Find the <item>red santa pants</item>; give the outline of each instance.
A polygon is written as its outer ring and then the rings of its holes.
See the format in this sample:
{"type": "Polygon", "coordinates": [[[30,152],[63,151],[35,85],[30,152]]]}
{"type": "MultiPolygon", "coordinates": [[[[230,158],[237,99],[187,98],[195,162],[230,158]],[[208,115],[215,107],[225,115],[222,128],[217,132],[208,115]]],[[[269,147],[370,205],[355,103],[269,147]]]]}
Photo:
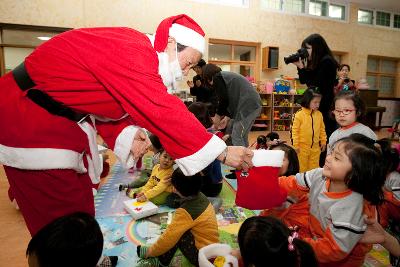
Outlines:
{"type": "Polygon", "coordinates": [[[13,194],[21,211],[30,232],[32,236],[44,226],[59,217],[78,211],[86,212],[94,216],[95,212],[91,180],[87,173],[83,174],[79,174],[72,170],[43,170],[39,171],[23,170],[10,167],[4,166],[5,171],[13,194]]]}

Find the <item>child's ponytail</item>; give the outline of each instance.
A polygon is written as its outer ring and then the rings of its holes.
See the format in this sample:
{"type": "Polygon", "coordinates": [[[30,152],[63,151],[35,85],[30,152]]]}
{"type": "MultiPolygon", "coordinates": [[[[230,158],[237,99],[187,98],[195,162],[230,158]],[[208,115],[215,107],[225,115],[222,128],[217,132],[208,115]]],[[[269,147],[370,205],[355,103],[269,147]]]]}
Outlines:
{"type": "Polygon", "coordinates": [[[300,239],[296,238],[293,242],[298,257],[300,261],[298,265],[300,267],[317,267],[318,265],[315,254],[311,246],[306,242],[300,239]]]}
{"type": "Polygon", "coordinates": [[[249,218],[244,221],[239,231],[238,240],[241,254],[245,267],[265,267],[267,262],[269,266],[294,267],[314,267],[318,266],[315,255],[311,246],[297,237],[286,225],[277,218],[271,217],[254,216],[249,218]]]}

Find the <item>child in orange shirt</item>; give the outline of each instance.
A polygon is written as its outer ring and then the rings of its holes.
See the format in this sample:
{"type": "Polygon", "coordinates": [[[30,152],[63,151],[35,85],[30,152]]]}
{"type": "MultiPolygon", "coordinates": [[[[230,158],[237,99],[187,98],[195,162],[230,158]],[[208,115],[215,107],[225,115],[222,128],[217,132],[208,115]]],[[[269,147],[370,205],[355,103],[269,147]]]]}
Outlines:
{"type": "Polygon", "coordinates": [[[339,140],[335,146],[332,154],[327,156],[324,167],[287,177],[280,177],[280,186],[290,192],[299,191],[300,193],[307,192],[299,202],[290,206],[279,216],[287,226],[299,226],[300,238],[307,242],[313,247],[320,265],[318,266],[361,266],[367,253],[372,247],[368,245],[358,243],[366,228],[364,220],[364,214],[370,217],[376,216],[376,210],[374,206],[383,203],[383,194],[382,189],[385,179],[384,167],[382,165],[382,156],[380,152],[374,145],[374,141],[360,134],[354,134],[349,137],[339,140]]]}

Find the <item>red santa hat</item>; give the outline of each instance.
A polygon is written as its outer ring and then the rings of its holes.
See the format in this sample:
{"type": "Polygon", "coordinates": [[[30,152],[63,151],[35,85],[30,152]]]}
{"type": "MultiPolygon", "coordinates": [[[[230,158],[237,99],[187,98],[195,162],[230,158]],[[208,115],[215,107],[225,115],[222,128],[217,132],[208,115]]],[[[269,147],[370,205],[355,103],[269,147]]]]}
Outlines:
{"type": "Polygon", "coordinates": [[[176,16],[170,17],[163,20],[159,25],[156,31],[154,45],[155,50],[158,52],[163,52],[167,46],[169,36],[174,37],[177,43],[194,48],[203,54],[205,49],[205,34],[200,26],[191,18],[185,14],[181,14],[176,16]]]}

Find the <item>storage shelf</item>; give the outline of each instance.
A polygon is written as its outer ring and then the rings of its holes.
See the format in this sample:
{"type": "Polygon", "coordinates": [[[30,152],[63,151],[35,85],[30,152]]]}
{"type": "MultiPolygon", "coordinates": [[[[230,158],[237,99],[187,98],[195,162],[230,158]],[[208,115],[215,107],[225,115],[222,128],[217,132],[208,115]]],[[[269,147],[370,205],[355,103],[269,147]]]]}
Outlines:
{"type": "MultiPolygon", "coordinates": [[[[281,126],[279,125],[284,125],[288,132],[288,126],[290,126],[293,116],[297,111],[302,107],[294,105],[297,100],[303,95],[299,94],[277,94],[259,93],[261,98],[264,103],[268,103],[268,105],[262,105],[263,111],[262,113],[267,115],[271,118],[266,119],[260,118],[256,118],[255,122],[253,125],[253,130],[262,130],[266,131],[271,130],[279,130],[275,128],[281,126]],[[287,113],[290,114],[290,118],[286,119],[274,119],[275,112],[279,112],[279,114],[287,113]],[[293,106],[274,106],[274,102],[281,103],[279,102],[287,98],[289,102],[293,106]],[[266,126],[261,127],[257,126],[257,122],[265,122],[266,126]]],[[[280,128],[279,131],[283,131],[280,128]]]]}

